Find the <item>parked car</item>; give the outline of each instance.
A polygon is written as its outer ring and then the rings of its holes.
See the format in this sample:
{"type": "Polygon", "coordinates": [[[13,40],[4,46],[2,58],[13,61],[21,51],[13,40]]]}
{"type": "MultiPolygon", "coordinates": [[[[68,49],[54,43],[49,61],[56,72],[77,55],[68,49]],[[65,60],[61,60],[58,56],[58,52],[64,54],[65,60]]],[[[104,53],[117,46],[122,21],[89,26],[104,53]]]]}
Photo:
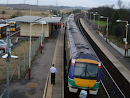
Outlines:
{"type": "MultiPolygon", "coordinates": [[[[5,53],[6,51],[7,44],[4,40],[0,40],[0,53],[5,53]]],[[[14,46],[12,45],[14,44],[10,43],[10,47],[14,46]]]]}

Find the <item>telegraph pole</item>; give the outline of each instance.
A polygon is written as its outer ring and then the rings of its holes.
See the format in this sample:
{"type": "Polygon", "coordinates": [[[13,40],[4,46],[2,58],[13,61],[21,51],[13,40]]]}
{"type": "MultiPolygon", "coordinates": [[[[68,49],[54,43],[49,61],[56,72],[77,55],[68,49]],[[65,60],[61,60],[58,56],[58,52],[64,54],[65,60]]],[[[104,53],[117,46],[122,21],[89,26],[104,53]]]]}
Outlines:
{"type": "Polygon", "coordinates": [[[37,0],[37,6],[39,2],[38,0],[37,0]]]}
{"type": "Polygon", "coordinates": [[[58,6],[58,2],[56,0],[56,8],[58,6]]]}
{"type": "Polygon", "coordinates": [[[7,4],[8,4],[8,0],[7,0],[7,4]]]}
{"type": "Polygon", "coordinates": [[[26,0],[24,0],[24,4],[26,4],[26,0]]]}

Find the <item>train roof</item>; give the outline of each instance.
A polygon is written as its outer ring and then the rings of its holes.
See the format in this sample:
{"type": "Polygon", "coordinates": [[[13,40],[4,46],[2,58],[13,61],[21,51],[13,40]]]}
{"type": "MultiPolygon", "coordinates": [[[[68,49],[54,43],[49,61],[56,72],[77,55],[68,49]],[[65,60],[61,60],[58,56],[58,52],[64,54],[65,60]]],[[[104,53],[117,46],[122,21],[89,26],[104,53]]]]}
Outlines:
{"type": "Polygon", "coordinates": [[[97,58],[97,55],[96,54],[87,40],[88,39],[85,39],[79,30],[75,22],[74,21],[74,15],[73,15],[69,17],[68,16],[68,21],[67,25],[68,23],[68,28],[69,30],[68,31],[69,39],[71,47],[72,56],[74,57],[78,56],[82,54],[86,54],[94,56],[97,58]]]}

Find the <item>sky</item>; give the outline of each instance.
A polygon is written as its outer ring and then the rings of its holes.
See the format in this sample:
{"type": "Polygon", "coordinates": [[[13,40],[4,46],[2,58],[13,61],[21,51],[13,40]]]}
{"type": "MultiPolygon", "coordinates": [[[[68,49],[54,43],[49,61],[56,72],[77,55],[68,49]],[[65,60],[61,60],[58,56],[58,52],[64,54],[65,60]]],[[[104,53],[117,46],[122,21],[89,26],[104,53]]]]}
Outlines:
{"type": "MultiPolygon", "coordinates": [[[[116,8],[117,6],[117,1],[119,0],[0,0],[0,4],[8,4],[6,3],[11,4],[28,4],[37,5],[35,4],[42,5],[52,5],[57,6],[55,5],[60,6],[76,6],[91,7],[97,7],[105,5],[110,5],[114,4],[116,8]]],[[[130,0],[121,0],[125,6],[130,8],[130,0]]]]}

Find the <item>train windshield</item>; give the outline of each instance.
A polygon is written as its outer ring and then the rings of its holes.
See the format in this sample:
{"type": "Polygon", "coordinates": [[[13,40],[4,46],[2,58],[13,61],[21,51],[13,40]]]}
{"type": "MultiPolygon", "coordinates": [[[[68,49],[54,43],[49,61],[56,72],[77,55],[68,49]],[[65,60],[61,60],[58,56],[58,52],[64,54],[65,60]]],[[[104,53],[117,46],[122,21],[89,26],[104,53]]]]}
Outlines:
{"type": "Polygon", "coordinates": [[[10,24],[10,27],[13,28],[15,27],[15,24],[10,24]]]}
{"type": "Polygon", "coordinates": [[[78,78],[87,79],[97,79],[98,73],[98,64],[86,63],[76,62],[75,65],[74,73],[74,77],[78,78]]]}

